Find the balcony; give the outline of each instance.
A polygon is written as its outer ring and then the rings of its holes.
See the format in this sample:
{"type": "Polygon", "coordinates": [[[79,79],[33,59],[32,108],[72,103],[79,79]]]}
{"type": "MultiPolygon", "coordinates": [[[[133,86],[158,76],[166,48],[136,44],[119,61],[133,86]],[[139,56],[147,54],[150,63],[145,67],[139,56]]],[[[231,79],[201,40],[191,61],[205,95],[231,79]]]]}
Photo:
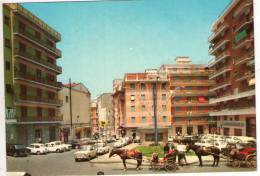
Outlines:
{"type": "Polygon", "coordinates": [[[231,85],[231,81],[229,80],[225,80],[221,82],[214,85],[214,86],[208,91],[213,92],[219,89],[224,88],[231,85]]]}
{"type": "Polygon", "coordinates": [[[209,62],[208,67],[212,67],[223,60],[229,57],[230,57],[230,53],[229,52],[225,52],[223,53],[209,62]]]}
{"type": "Polygon", "coordinates": [[[245,121],[223,121],[222,124],[223,127],[231,127],[229,126],[236,127],[244,127],[246,125],[245,121]]]}
{"type": "Polygon", "coordinates": [[[15,71],[14,78],[16,80],[25,80],[35,84],[38,84],[53,88],[60,89],[62,88],[62,84],[61,82],[51,81],[45,78],[39,77],[33,74],[29,73],[24,73],[19,71],[15,71]]]}
{"type": "Polygon", "coordinates": [[[224,25],[220,27],[217,31],[214,32],[216,33],[212,33],[208,40],[209,42],[213,41],[216,37],[221,36],[219,35],[223,32],[225,32],[225,31],[228,27],[227,23],[226,25],[225,23],[224,25]]]}
{"type": "Polygon", "coordinates": [[[46,61],[35,56],[28,53],[23,52],[18,50],[19,49],[15,49],[15,57],[19,57],[23,59],[33,63],[41,66],[52,70],[58,73],[62,73],[62,69],[61,67],[54,64],[52,64],[46,61]]]}
{"type": "Polygon", "coordinates": [[[248,54],[247,54],[235,60],[235,65],[240,65],[252,60],[253,58],[254,60],[254,53],[253,52],[248,54]]]}
{"type": "Polygon", "coordinates": [[[172,103],[172,107],[188,107],[192,106],[199,107],[206,106],[210,106],[208,102],[203,103],[196,101],[191,101],[187,102],[189,101],[185,102],[187,101],[183,102],[179,102],[173,101],[172,103]]]}
{"type": "Polygon", "coordinates": [[[233,16],[236,17],[243,13],[248,14],[249,14],[250,10],[250,8],[253,4],[251,1],[251,0],[250,1],[250,2],[245,3],[245,4],[238,9],[234,14],[233,16]]]}
{"type": "Polygon", "coordinates": [[[253,73],[250,71],[248,72],[245,73],[245,74],[237,76],[240,78],[236,79],[236,81],[250,80],[250,79],[255,77],[255,73],[253,73]]]}
{"type": "Polygon", "coordinates": [[[15,29],[14,31],[14,35],[17,35],[24,38],[25,39],[42,48],[53,54],[58,57],[61,57],[61,51],[58,49],[50,45],[46,42],[39,38],[35,37],[35,35],[33,35],[26,31],[15,29]]]}
{"type": "Polygon", "coordinates": [[[209,114],[209,112],[197,111],[175,111],[173,114],[174,117],[193,117],[208,116],[209,114]]]}
{"type": "Polygon", "coordinates": [[[247,107],[243,108],[231,109],[226,109],[219,111],[214,111],[210,112],[210,116],[222,116],[237,115],[254,115],[256,114],[255,107],[247,107]]]}
{"type": "Polygon", "coordinates": [[[31,104],[29,103],[38,104],[45,104],[50,105],[61,106],[62,104],[62,100],[56,99],[45,98],[37,96],[18,96],[20,97],[16,97],[16,103],[19,104],[31,104]]]}
{"type": "Polygon", "coordinates": [[[239,32],[240,30],[247,27],[251,24],[253,24],[253,19],[251,19],[253,18],[249,19],[244,22],[237,28],[236,27],[235,33],[239,32]]]}
{"type": "Polygon", "coordinates": [[[246,91],[230,95],[217,98],[211,99],[210,99],[209,103],[212,104],[218,103],[231,100],[238,99],[251,96],[255,96],[255,90],[250,90],[246,91]]]}
{"type": "Polygon", "coordinates": [[[252,44],[254,40],[254,33],[252,32],[249,34],[242,31],[239,33],[243,33],[241,34],[237,34],[236,39],[236,43],[233,45],[235,45],[234,47],[235,49],[239,49],[245,46],[248,48],[252,47],[252,44]]]}
{"type": "Polygon", "coordinates": [[[174,96],[183,97],[189,96],[187,97],[194,96],[201,96],[199,95],[204,96],[208,96],[210,93],[208,91],[202,90],[204,91],[196,90],[179,90],[177,91],[178,90],[174,91],[174,96]]]}
{"type": "Polygon", "coordinates": [[[222,68],[215,71],[215,73],[211,74],[209,77],[209,79],[212,79],[217,77],[227,72],[232,70],[231,67],[225,66],[222,67],[222,68]]]}
{"type": "Polygon", "coordinates": [[[23,123],[27,124],[26,123],[30,124],[45,123],[61,123],[63,120],[63,116],[28,116],[24,117],[26,116],[20,116],[22,117],[17,117],[18,121],[18,123],[23,123]]]}
{"type": "Polygon", "coordinates": [[[226,39],[221,42],[219,42],[215,45],[209,50],[209,54],[212,55],[218,50],[222,47],[224,46],[229,42],[231,41],[228,39],[226,39]]]}
{"type": "Polygon", "coordinates": [[[215,84],[215,81],[213,80],[177,80],[179,81],[174,80],[170,82],[170,86],[210,86],[215,84]]]}
{"type": "Polygon", "coordinates": [[[171,76],[207,76],[212,72],[210,71],[206,71],[202,70],[204,71],[193,70],[189,70],[187,71],[173,71],[169,73],[171,76]]]}

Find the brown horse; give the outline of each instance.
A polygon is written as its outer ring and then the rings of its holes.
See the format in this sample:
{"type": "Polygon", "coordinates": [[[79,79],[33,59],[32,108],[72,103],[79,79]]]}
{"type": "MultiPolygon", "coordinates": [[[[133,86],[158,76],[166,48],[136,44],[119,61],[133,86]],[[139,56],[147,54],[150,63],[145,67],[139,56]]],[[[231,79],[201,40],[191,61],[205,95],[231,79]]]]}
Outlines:
{"type": "Polygon", "coordinates": [[[204,148],[200,146],[192,144],[188,144],[186,149],[187,149],[188,152],[190,149],[194,151],[197,156],[198,156],[200,164],[199,165],[200,167],[204,166],[202,164],[202,158],[200,157],[205,156],[212,155],[214,159],[214,161],[212,167],[217,166],[218,166],[219,161],[220,157],[219,154],[220,156],[220,150],[216,147],[208,147],[204,148]]]}
{"type": "Polygon", "coordinates": [[[137,160],[137,167],[136,169],[138,170],[142,163],[142,153],[140,151],[133,149],[132,150],[120,149],[113,148],[110,153],[109,156],[110,157],[111,157],[116,154],[116,155],[120,156],[120,157],[123,162],[124,167],[125,171],[127,169],[125,160],[128,159],[133,159],[137,160]]]}

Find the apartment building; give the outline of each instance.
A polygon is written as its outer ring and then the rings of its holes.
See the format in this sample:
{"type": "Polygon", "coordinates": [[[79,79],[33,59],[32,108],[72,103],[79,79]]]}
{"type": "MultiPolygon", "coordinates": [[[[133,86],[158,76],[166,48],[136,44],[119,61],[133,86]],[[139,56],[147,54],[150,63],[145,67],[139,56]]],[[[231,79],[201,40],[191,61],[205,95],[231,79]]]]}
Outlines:
{"type": "Polygon", "coordinates": [[[114,127],[115,135],[118,136],[124,136],[125,132],[124,130],[123,132],[122,126],[124,122],[124,118],[123,118],[125,114],[124,105],[125,105],[124,98],[124,94],[123,79],[117,79],[113,81],[113,95],[112,93],[113,99],[113,109],[114,123],[114,127]]]}
{"type": "Polygon", "coordinates": [[[91,111],[90,113],[91,105],[91,95],[87,88],[81,83],[71,83],[67,84],[64,84],[62,88],[59,92],[59,96],[62,101],[63,101],[63,105],[60,107],[60,111],[63,116],[63,122],[61,128],[61,139],[66,142],[66,141],[74,139],[79,139],[89,137],[91,136],[91,111]]]}
{"type": "Polygon", "coordinates": [[[216,105],[215,111],[210,112],[210,116],[214,117],[217,121],[218,125],[218,133],[226,135],[234,135],[238,136],[243,135],[252,136],[256,137],[256,123],[255,100],[255,78],[254,43],[254,29],[253,6],[253,0],[234,0],[225,10],[216,21],[213,25],[212,30],[212,34],[209,38],[210,45],[209,54],[215,57],[213,59],[208,66],[215,71],[209,76],[209,80],[215,80],[216,84],[210,88],[210,92],[215,92],[216,96],[210,100],[210,104],[216,105]]]}
{"type": "Polygon", "coordinates": [[[209,91],[209,87],[214,84],[214,81],[208,79],[210,71],[205,65],[193,64],[189,57],[177,57],[175,60],[177,64],[162,65],[160,69],[165,71],[169,78],[170,88],[171,93],[172,97],[171,106],[172,126],[172,135],[183,135],[202,134],[211,132],[213,127],[216,127],[216,124],[212,123],[212,120],[209,116],[209,111],[212,110],[213,106],[209,104],[209,97],[212,95],[209,91]]]}
{"type": "Polygon", "coordinates": [[[162,72],[156,69],[149,69],[142,73],[126,73],[123,80],[124,88],[124,115],[120,125],[127,135],[133,135],[133,133],[140,137],[142,141],[150,142],[154,141],[154,102],[153,98],[156,97],[156,104],[155,104],[157,120],[158,132],[158,142],[167,141],[168,133],[170,133],[172,121],[171,114],[171,106],[170,85],[169,81],[165,72],[162,72]]]}
{"type": "Polygon", "coordinates": [[[99,124],[97,110],[97,104],[96,100],[93,100],[91,103],[91,131],[92,135],[97,135],[99,131],[99,124]]]}
{"type": "Polygon", "coordinates": [[[108,138],[114,135],[114,125],[113,106],[113,100],[112,93],[104,93],[97,97],[97,112],[99,123],[99,136],[102,138],[108,138]]]}
{"type": "Polygon", "coordinates": [[[6,139],[7,143],[21,143],[27,145],[37,141],[48,142],[59,138],[59,126],[62,121],[62,117],[57,109],[63,104],[58,98],[58,92],[61,88],[61,83],[57,81],[57,75],[62,74],[62,68],[56,64],[56,60],[61,57],[61,51],[56,48],[56,43],[61,40],[61,35],[56,31],[30,12],[18,4],[3,4],[3,27],[4,57],[5,69],[4,73],[5,79],[6,134],[6,139]]]}

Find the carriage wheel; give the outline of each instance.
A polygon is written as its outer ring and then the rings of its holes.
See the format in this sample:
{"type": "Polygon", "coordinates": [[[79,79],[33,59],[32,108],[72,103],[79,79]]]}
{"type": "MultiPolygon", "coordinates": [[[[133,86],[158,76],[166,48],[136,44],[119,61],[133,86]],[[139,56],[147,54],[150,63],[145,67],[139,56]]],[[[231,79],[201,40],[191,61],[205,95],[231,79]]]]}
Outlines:
{"type": "Polygon", "coordinates": [[[256,168],[257,166],[256,156],[255,156],[251,158],[250,157],[249,162],[251,167],[256,168]]]}
{"type": "Polygon", "coordinates": [[[173,166],[171,164],[167,163],[166,165],[165,163],[165,170],[168,171],[173,170],[173,166]]]}
{"type": "Polygon", "coordinates": [[[235,159],[232,163],[232,167],[240,167],[240,161],[236,160],[235,159]]]}

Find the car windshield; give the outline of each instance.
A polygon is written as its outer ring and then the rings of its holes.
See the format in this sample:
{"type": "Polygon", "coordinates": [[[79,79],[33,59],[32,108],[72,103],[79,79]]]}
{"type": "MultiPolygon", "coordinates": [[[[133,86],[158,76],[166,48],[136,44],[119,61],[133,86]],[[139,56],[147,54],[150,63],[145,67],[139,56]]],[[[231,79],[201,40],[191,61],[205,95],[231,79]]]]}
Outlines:
{"type": "Polygon", "coordinates": [[[82,151],[91,150],[92,147],[90,146],[83,146],[81,150],[82,151]]]}
{"type": "Polygon", "coordinates": [[[18,149],[24,149],[26,147],[23,145],[15,145],[15,148],[18,149]]]}

